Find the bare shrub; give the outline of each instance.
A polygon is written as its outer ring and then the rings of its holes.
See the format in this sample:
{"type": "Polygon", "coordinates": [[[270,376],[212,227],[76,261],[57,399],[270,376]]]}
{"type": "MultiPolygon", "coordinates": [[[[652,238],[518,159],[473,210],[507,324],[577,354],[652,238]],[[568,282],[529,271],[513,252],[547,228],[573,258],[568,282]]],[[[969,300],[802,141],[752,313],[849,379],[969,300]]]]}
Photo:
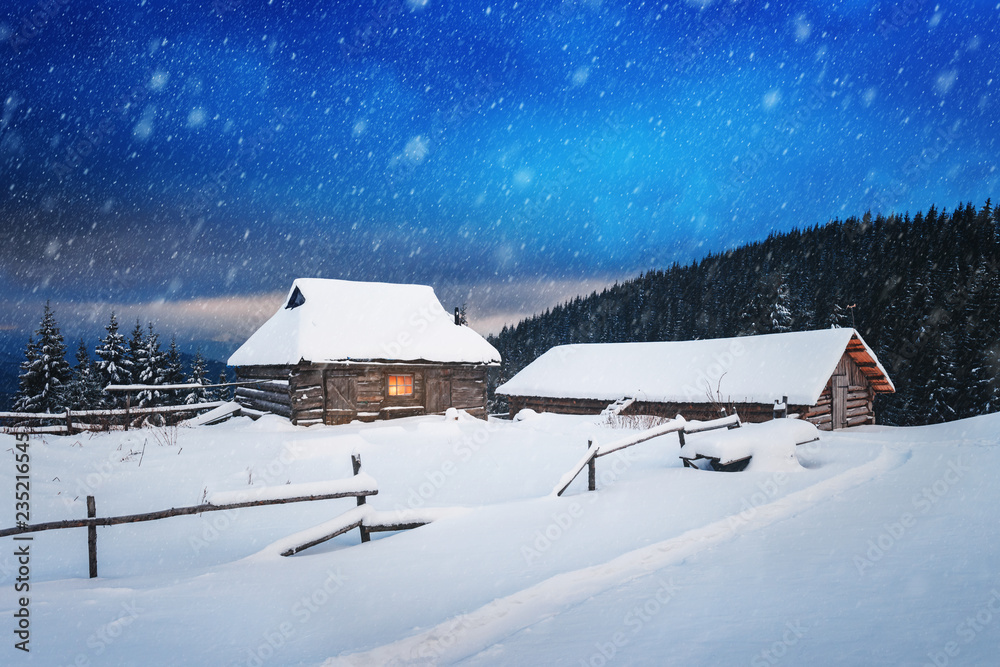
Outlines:
{"type": "Polygon", "coordinates": [[[637,415],[627,415],[616,414],[607,416],[606,424],[612,428],[618,429],[639,430],[646,430],[664,423],[669,419],[660,416],[639,414],[637,415]]]}

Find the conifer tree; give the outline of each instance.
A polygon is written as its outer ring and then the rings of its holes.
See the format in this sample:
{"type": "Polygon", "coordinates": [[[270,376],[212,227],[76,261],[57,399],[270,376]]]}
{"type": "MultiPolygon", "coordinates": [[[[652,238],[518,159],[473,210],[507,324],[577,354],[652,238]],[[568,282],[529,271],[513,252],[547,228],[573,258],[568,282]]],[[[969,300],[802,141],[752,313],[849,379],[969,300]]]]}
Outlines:
{"type": "MultiPolygon", "coordinates": [[[[143,340],[139,362],[139,383],[146,385],[159,385],[164,384],[164,375],[165,371],[164,360],[165,355],[160,349],[158,337],[153,328],[153,323],[149,323],[147,333],[143,340]]],[[[159,389],[143,389],[138,395],[139,407],[154,407],[160,405],[162,401],[162,393],[159,389]]]]}
{"type": "MultiPolygon", "coordinates": [[[[205,360],[201,353],[200,348],[198,348],[191,366],[191,373],[186,382],[190,384],[209,384],[206,368],[205,360]]],[[[209,389],[191,389],[184,398],[184,404],[191,404],[213,400],[208,398],[209,389]]]]}
{"type": "Polygon", "coordinates": [[[142,384],[140,376],[145,364],[145,332],[138,318],[128,340],[128,351],[127,358],[131,384],[142,384]]]}
{"type": "MultiPolygon", "coordinates": [[[[102,388],[111,385],[126,385],[132,383],[131,361],[124,337],[119,331],[119,326],[113,311],[109,323],[105,328],[107,332],[106,336],[101,340],[95,351],[97,358],[96,362],[98,381],[102,388]]],[[[124,404],[124,396],[117,394],[106,394],[103,401],[106,405],[115,406],[119,404],[124,404]]]]}
{"type": "MultiPolygon", "coordinates": [[[[163,379],[163,384],[181,384],[185,382],[180,351],[176,342],[176,336],[172,336],[168,349],[164,356],[163,379]]],[[[182,390],[165,390],[164,395],[168,402],[172,404],[176,404],[182,390]]]]}
{"type": "Polygon", "coordinates": [[[42,320],[33,340],[29,340],[29,344],[26,350],[26,360],[22,365],[21,385],[14,408],[22,412],[54,412],[62,409],[61,394],[70,376],[70,368],[66,360],[63,338],[50,307],[49,303],[46,303],[42,320]]]}
{"type": "MultiPolygon", "coordinates": [[[[216,391],[217,400],[228,401],[232,401],[232,396],[231,387],[219,387],[216,391]]],[[[225,369],[221,369],[218,384],[224,384],[229,382],[225,369]]]]}
{"type": "Polygon", "coordinates": [[[793,320],[791,309],[791,296],[786,277],[783,273],[779,281],[772,299],[768,315],[769,333],[784,333],[792,330],[793,320]]]}
{"type": "Polygon", "coordinates": [[[15,396],[14,411],[19,412],[36,412],[42,409],[40,404],[44,386],[44,381],[39,368],[40,353],[39,346],[31,335],[25,350],[25,360],[20,363],[19,390],[15,396]]]}
{"type": "Polygon", "coordinates": [[[77,362],[72,371],[70,380],[65,387],[63,395],[63,402],[66,407],[77,410],[97,409],[102,403],[103,388],[100,383],[98,370],[96,364],[91,363],[86,344],[81,337],[75,357],[77,362]]]}

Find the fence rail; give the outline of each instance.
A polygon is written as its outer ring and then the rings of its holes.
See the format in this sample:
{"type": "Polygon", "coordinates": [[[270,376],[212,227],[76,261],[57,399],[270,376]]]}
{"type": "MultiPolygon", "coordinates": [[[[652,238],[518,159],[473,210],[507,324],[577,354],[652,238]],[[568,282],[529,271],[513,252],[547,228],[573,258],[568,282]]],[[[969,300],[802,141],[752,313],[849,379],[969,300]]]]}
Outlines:
{"type": "Polygon", "coordinates": [[[553,490],[554,495],[561,496],[584,468],[588,468],[588,490],[592,491],[596,490],[596,459],[670,433],[677,433],[681,447],[685,444],[684,435],[725,428],[729,429],[741,427],[739,415],[735,414],[726,417],[705,422],[689,422],[680,417],[633,435],[602,445],[592,439],[588,440],[587,453],[559,482],[553,490]]]}
{"type": "Polygon", "coordinates": [[[213,409],[225,405],[226,401],[211,402],[164,406],[136,408],[131,407],[95,410],[68,410],[58,413],[40,413],[0,412],[0,421],[9,421],[22,422],[0,427],[6,432],[41,433],[65,433],[70,434],[84,430],[105,430],[115,418],[122,418],[122,423],[127,430],[133,418],[148,415],[160,414],[165,415],[190,413],[213,409]],[[32,424],[23,422],[63,422],[58,424],[32,424]],[[106,423],[93,423],[102,420],[106,423]]]}
{"type": "MultiPolygon", "coordinates": [[[[157,520],[178,516],[197,514],[207,512],[351,497],[356,497],[359,506],[364,504],[366,497],[378,494],[377,482],[366,475],[361,475],[361,458],[356,454],[352,456],[354,478],[332,482],[342,487],[325,493],[314,493],[295,495],[296,485],[281,486],[283,496],[279,497],[250,499],[218,504],[208,503],[144,513],[107,517],[97,517],[95,496],[87,496],[87,518],[24,525],[0,530],[0,537],[13,536],[42,531],[84,527],[88,528],[89,577],[97,578],[97,526],[108,526],[157,520]]],[[[367,532],[362,525],[362,540],[367,541],[367,532]]],[[[255,491],[247,491],[246,495],[253,496],[255,491]]]]}

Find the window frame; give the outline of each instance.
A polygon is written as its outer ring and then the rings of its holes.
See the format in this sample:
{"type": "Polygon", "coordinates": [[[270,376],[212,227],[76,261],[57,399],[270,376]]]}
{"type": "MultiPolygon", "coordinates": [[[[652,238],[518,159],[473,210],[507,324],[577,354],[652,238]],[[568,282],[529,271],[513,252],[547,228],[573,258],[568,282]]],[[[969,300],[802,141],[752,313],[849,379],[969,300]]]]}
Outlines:
{"type": "Polygon", "coordinates": [[[386,382],[386,397],[394,399],[407,398],[413,398],[414,394],[414,375],[411,373],[392,373],[387,375],[386,382]],[[408,389],[408,392],[404,393],[399,392],[399,388],[408,389]]]}

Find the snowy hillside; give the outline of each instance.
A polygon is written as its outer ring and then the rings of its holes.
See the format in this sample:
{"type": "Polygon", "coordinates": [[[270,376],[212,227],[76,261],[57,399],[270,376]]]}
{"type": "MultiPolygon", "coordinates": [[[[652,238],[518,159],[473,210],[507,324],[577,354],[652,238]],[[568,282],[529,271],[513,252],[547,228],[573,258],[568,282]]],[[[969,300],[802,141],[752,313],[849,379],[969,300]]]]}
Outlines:
{"type": "MultiPolygon", "coordinates": [[[[998,536],[1000,415],[916,428],[867,427],[832,433],[795,451],[801,468],[755,466],[743,473],[718,473],[682,468],[675,433],[599,459],[597,492],[587,492],[584,473],[561,498],[550,495],[554,484],[584,455],[589,437],[607,443],[624,435],[583,416],[535,415],[517,423],[423,417],[364,425],[299,428],[277,418],[237,419],[220,426],[31,439],[31,523],[86,517],[85,495],[95,495],[98,517],[200,504],[213,495],[352,477],[351,454],[357,451],[380,492],[367,500],[374,509],[464,508],[419,529],[378,534],[362,545],[357,529],[287,559],[268,546],[355,508],[354,498],[216,512],[98,529],[99,579],[87,579],[87,530],[82,528],[35,533],[31,546],[31,652],[13,649],[16,565],[11,537],[0,554],[0,628],[9,636],[3,664],[66,665],[369,665],[400,664],[703,665],[848,664],[852,665],[993,664],[1000,641],[1000,544],[998,536]]],[[[0,500],[5,508],[3,527],[14,525],[14,436],[0,436],[7,463],[0,467],[0,500]]],[[[719,437],[706,433],[687,436],[688,444],[719,437]]],[[[767,434],[766,427],[750,425],[742,435],[767,434]]]]}

